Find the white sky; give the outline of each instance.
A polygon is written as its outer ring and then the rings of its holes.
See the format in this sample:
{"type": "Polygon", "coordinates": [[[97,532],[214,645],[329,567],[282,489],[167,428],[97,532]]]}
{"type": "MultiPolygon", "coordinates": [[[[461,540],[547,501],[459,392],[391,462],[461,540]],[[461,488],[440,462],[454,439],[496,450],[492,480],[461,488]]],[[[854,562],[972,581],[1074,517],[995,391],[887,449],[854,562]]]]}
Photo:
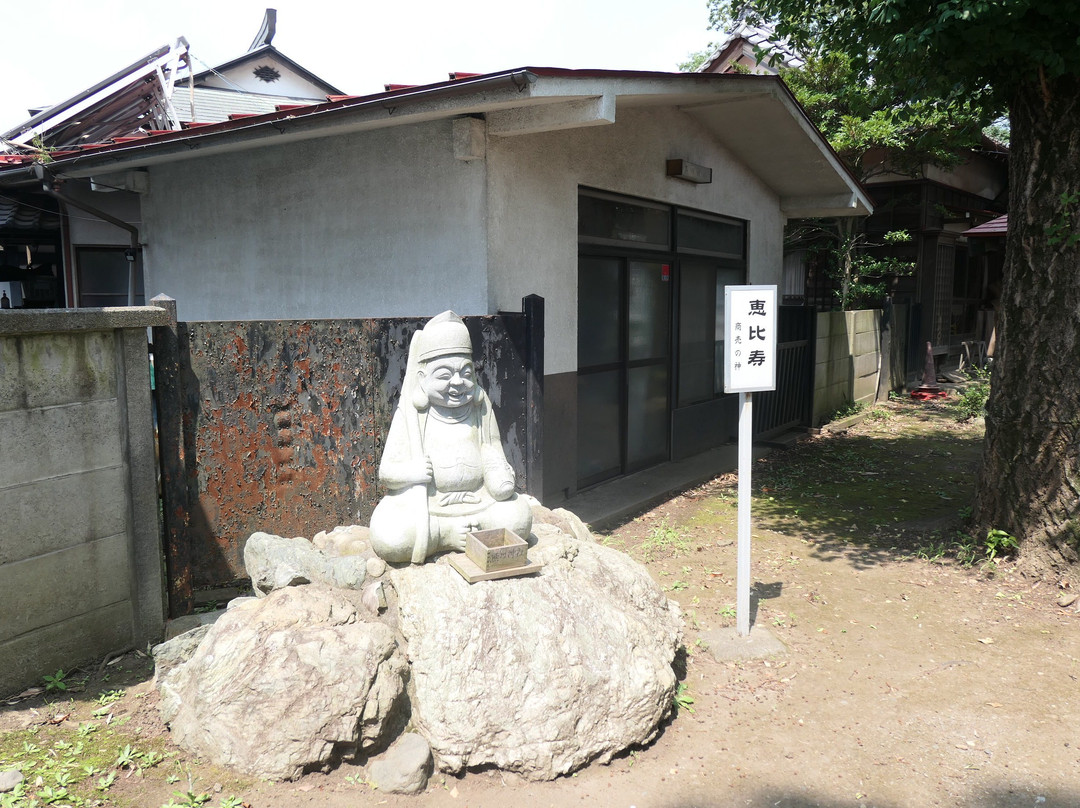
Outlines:
{"type": "Polygon", "coordinates": [[[26,120],[28,108],[49,106],[70,97],[180,35],[187,38],[193,55],[211,67],[243,54],[258,31],[266,6],[278,8],[277,31],[273,44],[278,50],[350,95],[381,91],[384,82],[422,84],[445,80],[450,71],[489,72],[524,66],[675,71],[679,62],[711,41],[706,0],[440,0],[351,0],[223,0],[189,3],[124,0],[38,0],[8,8],[7,21],[0,29],[0,132],[26,120]]]}

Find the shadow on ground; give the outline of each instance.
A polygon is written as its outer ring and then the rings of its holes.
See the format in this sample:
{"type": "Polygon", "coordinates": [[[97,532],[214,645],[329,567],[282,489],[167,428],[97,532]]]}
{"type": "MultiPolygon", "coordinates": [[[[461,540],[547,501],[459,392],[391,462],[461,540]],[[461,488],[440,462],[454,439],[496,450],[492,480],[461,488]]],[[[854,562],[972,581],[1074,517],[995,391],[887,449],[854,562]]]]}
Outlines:
{"type": "MultiPolygon", "coordinates": [[[[953,804],[955,808],[1055,808],[1074,808],[1080,804],[1080,790],[1070,791],[1034,791],[1028,788],[1003,785],[991,791],[953,804]]],[[[738,800],[737,804],[765,808],[878,808],[912,808],[907,804],[860,795],[849,799],[837,799],[819,796],[809,793],[794,793],[790,791],[758,791],[754,796],[738,800]]],[[[727,798],[704,797],[699,800],[678,800],[662,804],[662,808],[721,808],[737,803],[727,798]]]]}
{"type": "Polygon", "coordinates": [[[889,418],[862,426],[860,432],[825,435],[762,459],[754,466],[754,524],[776,532],[804,537],[814,544],[813,555],[823,561],[845,561],[860,569],[908,556],[932,540],[952,537],[961,527],[974,495],[975,476],[982,450],[982,426],[959,424],[951,410],[913,411],[908,406],[901,424],[891,424],[889,418]]]}

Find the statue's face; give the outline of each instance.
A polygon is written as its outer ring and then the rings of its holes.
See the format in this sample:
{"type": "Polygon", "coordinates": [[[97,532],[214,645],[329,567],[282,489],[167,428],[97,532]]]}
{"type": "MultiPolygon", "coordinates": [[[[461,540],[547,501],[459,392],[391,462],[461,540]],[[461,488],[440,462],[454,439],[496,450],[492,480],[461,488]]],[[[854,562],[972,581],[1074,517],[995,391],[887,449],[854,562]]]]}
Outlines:
{"type": "Polygon", "coordinates": [[[420,384],[431,405],[450,408],[456,408],[469,405],[473,402],[475,393],[474,367],[471,358],[466,356],[447,356],[433,359],[419,371],[420,384]]]}

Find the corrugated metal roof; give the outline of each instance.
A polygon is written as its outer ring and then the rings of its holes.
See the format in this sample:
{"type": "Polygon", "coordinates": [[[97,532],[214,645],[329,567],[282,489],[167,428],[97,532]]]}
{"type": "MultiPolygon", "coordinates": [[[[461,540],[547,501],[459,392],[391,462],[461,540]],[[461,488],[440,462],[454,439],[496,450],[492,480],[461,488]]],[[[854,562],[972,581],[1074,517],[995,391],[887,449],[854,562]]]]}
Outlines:
{"type": "Polygon", "coordinates": [[[217,123],[228,120],[230,115],[262,115],[276,112],[279,106],[288,105],[310,106],[316,103],[309,99],[297,99],[276,95],[259,95],[215,88],[197,87],[192,92],[182,85],[178,85],[174,91],[173,105],[181,122],[217,123]],[[192,95],[194,99],[194,114],[192,114],[191,103],[192,95]]]}
{"type": "Polygon", "coordinates": [[[972,228],[963,232],[963,235],[979,237],[1005,236],[1007,232],[1008,216],[1002,215],[985,223],[972,228]]]}

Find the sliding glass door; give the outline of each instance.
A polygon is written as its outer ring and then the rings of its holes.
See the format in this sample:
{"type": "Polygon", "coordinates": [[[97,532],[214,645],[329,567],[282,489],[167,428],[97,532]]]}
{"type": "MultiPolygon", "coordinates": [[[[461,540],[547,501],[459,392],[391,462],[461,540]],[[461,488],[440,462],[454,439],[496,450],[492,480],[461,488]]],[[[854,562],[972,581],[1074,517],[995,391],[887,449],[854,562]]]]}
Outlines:
{"type": "Polygon", "coordinates": [[[667,460],[670,423],[670,264],[618,256],[582,256],[579,263],[578,350],[578,485],[583,486],[667,460]]]}

